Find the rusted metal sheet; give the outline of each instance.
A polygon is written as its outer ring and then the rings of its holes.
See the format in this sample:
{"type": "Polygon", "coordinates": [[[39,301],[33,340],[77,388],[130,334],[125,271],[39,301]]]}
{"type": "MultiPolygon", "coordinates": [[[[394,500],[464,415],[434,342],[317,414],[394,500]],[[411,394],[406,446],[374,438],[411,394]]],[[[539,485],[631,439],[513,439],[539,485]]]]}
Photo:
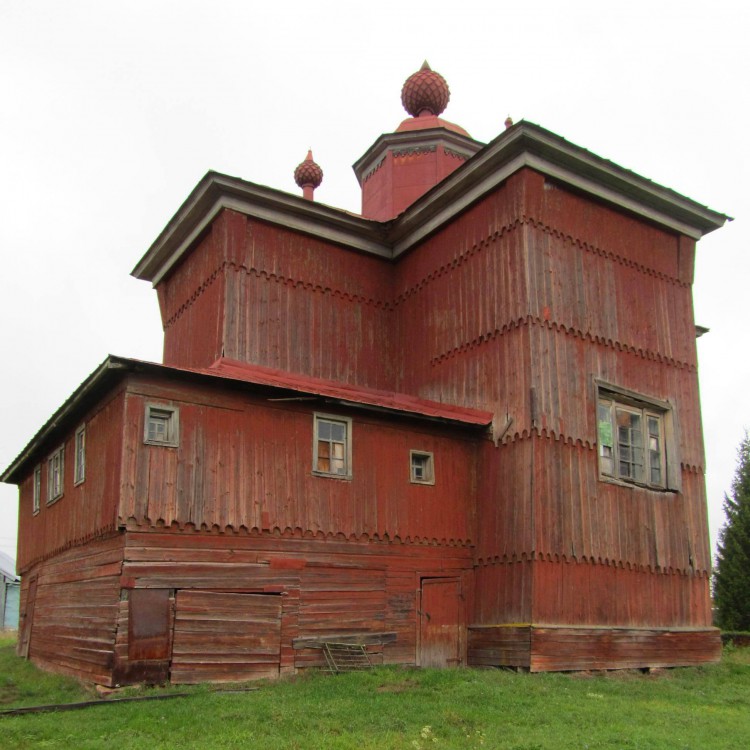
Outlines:
{"type": "Polygon", "coordinates": [[[134,589],[129,592],[128,647],[128,661],[155,660],[168,660],[170,656],[170,638],[172,627],[172,611],[169,589],[134,589]]]}

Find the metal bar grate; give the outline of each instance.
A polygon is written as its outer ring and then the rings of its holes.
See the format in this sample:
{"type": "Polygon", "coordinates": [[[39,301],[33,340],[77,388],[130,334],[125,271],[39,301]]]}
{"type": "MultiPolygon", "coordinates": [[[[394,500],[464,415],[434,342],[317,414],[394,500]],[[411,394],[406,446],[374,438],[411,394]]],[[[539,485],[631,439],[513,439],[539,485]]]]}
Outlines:
{"type": "Polygon", "coordinates": [[[331,642],[324,642],[322,647],[325,657],[328,670],[333,673],[337,673],[363,670],[371,668],[372,664],[365,645],[351,644],[346,644],[331,642]]]}

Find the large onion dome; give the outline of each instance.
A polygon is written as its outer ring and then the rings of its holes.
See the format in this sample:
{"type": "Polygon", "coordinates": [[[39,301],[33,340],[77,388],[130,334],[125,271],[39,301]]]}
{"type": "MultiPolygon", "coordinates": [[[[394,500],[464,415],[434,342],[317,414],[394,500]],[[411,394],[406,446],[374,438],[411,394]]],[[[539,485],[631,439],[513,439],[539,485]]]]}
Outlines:
{"type": "Polygon", "coordinates": [[[414,117],[418,117],[423,114],[439,115],[446,109],[450,96],[450,91],[447,83],[441,75],[431,69],[426,59],[420,70],[410,76],[404,83],[401,94],[402,103],[407,112],[414,117]]]}

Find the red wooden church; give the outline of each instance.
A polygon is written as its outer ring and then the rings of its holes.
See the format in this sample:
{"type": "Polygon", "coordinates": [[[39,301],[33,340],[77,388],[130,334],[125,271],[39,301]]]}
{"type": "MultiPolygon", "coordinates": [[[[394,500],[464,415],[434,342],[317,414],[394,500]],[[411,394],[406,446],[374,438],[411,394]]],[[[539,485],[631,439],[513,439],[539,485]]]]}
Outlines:
{"type": "Polygon", "coordinates": [[[373,660],[411,665],[497,665],[541,671],[701,664],[719,657],[720,640],[711,622],[704,464],[691,290],[696,241],[728,218],[528,123],[511,124],[486,146],[440,116],[450,98],[445,80],[426,65],[406,81],[401,97],[410,116],[394,132],[380,136],[353,167],[362,188],[362,216],[313,202],[323,173],[309,155],[295,173],[303,198],[211,171],[201,180],[133,271],[157,290],[165,333],[163,365],[109,356],[52,417],[1,477],[20,486],[19,572],[23,575],[19,651],[46,667],[109,685],[145,679],[187,682],[276,676],[323,663],[324,643],[352,643],[367,647],[373,660]]]}

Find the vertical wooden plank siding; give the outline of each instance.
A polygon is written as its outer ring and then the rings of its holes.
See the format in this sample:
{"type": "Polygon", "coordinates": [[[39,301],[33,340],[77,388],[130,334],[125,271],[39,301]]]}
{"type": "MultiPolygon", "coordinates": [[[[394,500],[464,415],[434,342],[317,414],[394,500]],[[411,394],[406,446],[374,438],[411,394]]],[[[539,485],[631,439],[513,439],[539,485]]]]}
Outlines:
{"type": "Polygon", "coordinates": [[[50,452],[64,445],[63,496],[47,505],[48,453],[39,456],[42,495],[39,514],[33,514],[33,468],[19,487],[19,528],[17,564],[20,575],[26,575],[33,565],[73,546],[114,533],[119,496],[122,446],[122,434],[121,430],[124,399],[122,392],[115,392],[104,403],[93,405],[91,411],[52,444],[50,452]],[[75,430],[82,423],[86,429],[86,467],[85,480],[79,484],[74,484],[75,430]]]}
{"type": "Polygon", "coordinates": [[[352,425],[353,477],[351,481],[312,475],[313,411],[307,406],[271,403],[244,393],[221,392],[133,381],[127,399],[125,424],[126,446],[136,454],[123,477],[120,522],[133,518],[140,523],[226,529],[292,530],[327,535],[361,536],[467,545],[473,538],[476,465],[476,439],[446,428],[388,421],[358,412],[352,425]],[[180,408],[180,444],[177,449],[143,444],[143,424],[146,402],[166,403],[180,408]],[[435,485],[412,484],[409,473],[410,449],[434,453],[435,485]]]}

